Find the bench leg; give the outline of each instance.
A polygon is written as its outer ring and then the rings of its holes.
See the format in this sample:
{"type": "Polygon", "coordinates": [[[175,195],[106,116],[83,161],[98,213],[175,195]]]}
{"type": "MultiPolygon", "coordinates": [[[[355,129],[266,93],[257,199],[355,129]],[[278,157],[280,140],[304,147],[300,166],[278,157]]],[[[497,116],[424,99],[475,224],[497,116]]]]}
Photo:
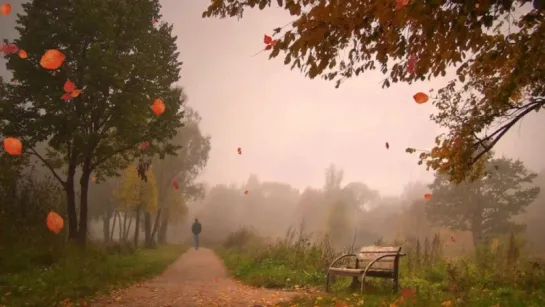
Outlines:
{"type": "Polygon", "coordinates": [[[393,292],[396,293],[399,291],[399,283],[398,276],[395,276],[393,279],[393,292]]]}
{"type": "Polygon", "coordinates": [[[363,275],[362,273],[361,280],[362,278],[361,283],[360,292],[363,293],[365,288],[365,272],[363,275]]]}
{"type": "Polygon", "coordinates": [[[326,290],[325,288],[326,294],[329,290],[330,276],[330,275],[331,274],[327,273],[326,280],[326,290]]]}

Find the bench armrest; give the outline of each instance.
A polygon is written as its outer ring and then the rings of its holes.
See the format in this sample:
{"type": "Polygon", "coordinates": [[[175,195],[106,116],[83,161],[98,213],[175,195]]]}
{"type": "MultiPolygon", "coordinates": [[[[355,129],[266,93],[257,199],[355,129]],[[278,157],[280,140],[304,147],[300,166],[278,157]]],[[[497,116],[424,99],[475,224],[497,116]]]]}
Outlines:
{"type": "MultiPolygon", "coordinates": [[[[370,262],[365,269],[363,275],[365,276],[367,272],[371,267],[374,264],[381,259],[388,257],[392,257],[397,258],[401,256],[405,256],[405,254],[397,253],[392,253],[388,254],[385,254],[381,255],[370,262]]],[[[394,269],[395,271],[395,268],[394,269]]]]}
{"type": "Polygon", "coordinates": [[[356,259],[356,263],[357,261],[357,255],[355,254],[346,254],[342,255],[337,258],[333,261],[329,267],[332,268],[336,263],[342,259],[346,258],[347,257],[355,257],[356,259]]]}

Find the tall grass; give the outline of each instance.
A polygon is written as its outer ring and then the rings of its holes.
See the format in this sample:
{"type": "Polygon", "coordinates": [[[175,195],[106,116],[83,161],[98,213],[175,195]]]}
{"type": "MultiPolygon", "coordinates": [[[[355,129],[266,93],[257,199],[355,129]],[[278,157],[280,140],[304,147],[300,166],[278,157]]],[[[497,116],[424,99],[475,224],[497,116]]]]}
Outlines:
{"type": "MultiPolygon", "coordinates": [[[[402,258],[400,265],[400,282],[402,290],[398,293],[391,293],[391,280],[369,278],[364,299],[354,290],[353,279],[337,277],[334,281],[331,294],[322,294],[318,297],[300,298],[295,301],[299,306],[345,306],[337,304],[341,301],[348,306],[356,306],[365,301],[365,306],[484,306],[488,307],[493,306],[545,306],[545,264],[521,254],[521,246],[515,239],[514,235],[505,239],[495,239],[487,245],[479,247],[472,252],[456,258],[449,258],[444,255],[444,244],[438,234],[429,239],[402,244],[398,242],[377,242],[377,244],[403,246],[407,256],[402,258]]],[[[303,229],[290,228],[283,239],[275,240],[261,239],[255,232],[242,228],[230,235],[219,252],[232,275],[250,285],[288,289],[312,288],[323,290],[327,268],[333,259],[344,252],[333,249],[327,236],[315,237],[304,233],[303,229]]],[[[348,246],[344,251],[355,250],[354,246],[348,246]]]]}

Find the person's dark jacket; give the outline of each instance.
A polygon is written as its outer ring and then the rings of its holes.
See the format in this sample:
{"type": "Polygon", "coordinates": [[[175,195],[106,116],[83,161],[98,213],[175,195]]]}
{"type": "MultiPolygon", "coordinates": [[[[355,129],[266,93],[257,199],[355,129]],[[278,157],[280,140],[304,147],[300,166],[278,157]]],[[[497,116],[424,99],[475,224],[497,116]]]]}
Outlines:
{"type": "Polygon", "coordinates": [[[192,226],[192,233],[196,235],[200,234],[202,230],[202,227],[200,223],[198,222],[194,222],[192,226]]]}

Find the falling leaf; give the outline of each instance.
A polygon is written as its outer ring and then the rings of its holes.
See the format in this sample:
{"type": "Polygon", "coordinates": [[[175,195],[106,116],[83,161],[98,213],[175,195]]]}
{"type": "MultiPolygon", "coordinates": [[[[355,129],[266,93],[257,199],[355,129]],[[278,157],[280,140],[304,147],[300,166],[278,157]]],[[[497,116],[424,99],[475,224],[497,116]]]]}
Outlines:
{"type": "Polygon", "coordinates": [[[0,52],[7,54],[15,53],[20,49],[14,44],[2,44],[0,47],[0,52]]]}
{"type": "Polygon", "coordinates": [[[64,91],[68,93],[70,93],[75,90],[75,84],[68,79],[67,79],[63,87],[64,91]]]}
{"type": "Polygon", "coordinates": [[[428,95],[424,94],[426,93],[419,92],[413,96],[414,99],[416,103],[421,104],[426,103],[429,99],[428,95]]]}
{"type": "Polygon", "coordinates": [[[397,10],[402,8],[408,4],[409,2],[409,0],[396,0],[396,5],[395,9],[397,10]]]}
{"type": "Polygon", "coordinates": [[[52,211],[48,213],[46,220],[46,224],[49,230],[57,234],[59,234],[63,228],[64,224],[63,218],[57,213],[53,211],[52,211]]]}
{"type": "Polygon", "coordinates": [[[414,73],[415,69],[416,60],[416,56],[412,55],[411,55],[408,60],[407,65],[407,69],[410,74],[414,73]]]}
{"type": "Polygon", "coordinates": [[[270,45],[272,42],[272,37],[268,36],[269,35],[264,35],[264,43],[268,45],[270,45]]]}
{"type": "Polygon", "coordinates": [[[424,196],[424,197],[426,200],[430,200],[432,198],[432,194],[428,193],[427,192],[424,196]]]}
{"type": "Polygon", "coordinates": [[[272,49],[272,45],[267,45],[265,48],[265,50],[268,50],[272,49]]]}
{"type": "Polygon", "coordinates": [[[451,235],[450,239],[452,242],[456,242],[455,238],[452,236],[451,235]]]}
{"type": "Polygon", "coordinates": [[[8,137],[4,139],[3,143],[5,151],[9,154],[15,156],[21,155],[22,153],[22,143],[16,138],[12,137],[8,137]]]}
{"type": "Polygon", "coordinates": [[[151,107],[156,116],[159,116],[164,113],[165,109],[165,107],[164,103],[162,99],[158,98],[153,103],[151,107]]]}
{"type": "Polygon", "coordinates": [[[172,183],[173,187],[177,190],[179,189],[178,183],[177,182],[173,180],[172,183]]]}
{"type": "Polygon", "coordinates": [[[479,8],[480,4],[479,6],[479,3],[476,3],[475,6],[477,8],[479,8]]]}
{"type": "Polygon", "coordinates": [[[81,90],[77,89],[74,90],[70,93],[73,98],[75,98],[79,96],[81,92],[81,90]]]}
{"type": "Polygon", "coordinates": [[[237,151],[240,156],[242,153],[242,151],[240,147],[239,148],[238,146],[237,151]]]}
{"type": "Polygon", "coordinates": [[[386,149],[389,149],[390,146],[388,142],[385,143],[386,149]]]}
{"type": "Polygon", "coordinates": [[[139,149],[142,150],[143,150],[149,147],[149,142],[145,141],[143,142],[139,145],[139,149]]]}
{"type": "Polygon", "coordinates": [[[63,53],[56,49],[51,49],[46,51],[40,60],[40,65],[44,68],[49,70],[53,70],[57,69],[62,65],[66,58],[66,57],[63,53]]]}
{"type": "Polygon", "coordinates": [[[1,5],[0,11],[3,16],[8,16],[11,12],[12,9],[11,4],[7,3],[1,5]]]}
{"type": "Polygon", "coordinates": [[[25,50],[21,49],[20,49],[18,53],[19,57],[23,59],[26,59],[28,56],[27,52],[25,50]]]}
{"type": "Polygon", "coordinates": [[[152,19],[152,25],[154,25],[158,22],[157,21],[156,19],[152,19]]]}
{"type": "Polygon", "coordinates": [[[248,190],[245,190],[244,193],[246,195],[248,195],[248,190]]]}
{"type": "Polygon", "coordinates": [[[66,93],[62,95],[61,98],[61,99],[65,101],[69,101],[73,98],[71,93],[66,93]]]}
{"type": "Polygon", "coordinates": [[[91,179],[93,182],[96,182],[97,179],[96,176],[92,176],[91,179]]]}

